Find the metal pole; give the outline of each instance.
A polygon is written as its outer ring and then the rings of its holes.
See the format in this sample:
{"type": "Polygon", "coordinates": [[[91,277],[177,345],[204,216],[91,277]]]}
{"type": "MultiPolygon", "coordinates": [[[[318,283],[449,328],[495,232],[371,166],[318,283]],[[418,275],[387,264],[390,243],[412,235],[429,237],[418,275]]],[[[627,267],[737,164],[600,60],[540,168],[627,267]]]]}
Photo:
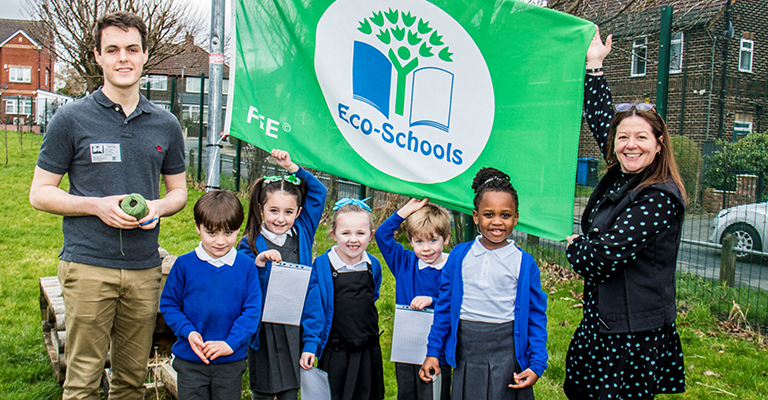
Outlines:
{"type": "Polygon", "coordinates": [[[199,114],[198,137],[198,152],[197,181],[200,182],[202,181],[201,173],[202,169],[202,164],[203,122],[203,112],[205,101],[204,86],[205,88],[205,76],[203,72],[200,76],[200,93],[199,114]]]}
{"type": "Polygon", "coordinates": [[[728,65],[728,50],[731,37],[730,36],[731,18],[732,4],[731,0],[728,0],[726,7],[725,18],[725,22],[723,52],[722,51],[723,57],[722,63],[723,67],[721,78],[721,87],[719,101],[720,110],[719,117],[718,139],[722,139],[724,131],[724,123],[726,88],[728,65]]]}
{"type": "Polygon", "coordinates": [[[146,95],[145,96],[147,100],[150,100],[151,98],[150,82],[149,77],[147,77],[147,81],[146,92],[145,91],[146,95]]]}
{"type": "Polygon", "coordinates": [[[170,98],[170,110],[169,110],[172,114],[176,115],[174,111],[175,100],[176,94],[176,77],[172,77],[171,79],[170,98]]]}
{"type": "Polygon", "coordinates": [[[671,47],[671,31],[673,10],[673,6],[662,6],[661,11],[660,40],[659,45],[659,56],[657,76],[656,110],[661,117],[666,120],[669,79],[670,47],[671,47]]]}
{"type": "Polygon", "coordinates": [[[219,188],[220,170],[219,166],[220,152],[220,137],[222,130],[222,95],[224,51],[224,32],[225,0],[212,0],[211,11],[211,25],[209,61],[210,90],[209,88],[208,144],[207,151],[209,168],[207,178],[206,191],[219,188]]]}
{"type": "Polygon", "coordinates": [[[236,139],[236,145],[235,168],[234,172],[235,176],[235,191],[238,192],[240,191],[240,187],[241,165],[241,156],[242,142],[240,139],[236,139]]]}
{"type": "Polygon", "coordinates": [[[359,191],[358,196],[360,200],[362,200],[366,198],[366,193],[367,189],[365,185],[361,184],[359,186],[359,191]]]}
{"type": "Polygon", "coordinates": [[[474,240],[476,233],[476,227],[473,219],[471,214],[464,214],[465,221],[464,236],[464,241],[467,242],[474,240]]]}

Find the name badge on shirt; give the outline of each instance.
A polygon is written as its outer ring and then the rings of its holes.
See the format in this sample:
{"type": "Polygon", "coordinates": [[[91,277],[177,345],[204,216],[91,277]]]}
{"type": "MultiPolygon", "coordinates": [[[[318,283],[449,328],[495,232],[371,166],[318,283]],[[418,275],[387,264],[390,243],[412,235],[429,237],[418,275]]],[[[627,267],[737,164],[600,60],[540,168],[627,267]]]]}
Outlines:
{"type": "Polygon", "coordinates": [[[90,145],[91,163],[114,162],[121,162],[120,143],[92,143],[90,145]]]}

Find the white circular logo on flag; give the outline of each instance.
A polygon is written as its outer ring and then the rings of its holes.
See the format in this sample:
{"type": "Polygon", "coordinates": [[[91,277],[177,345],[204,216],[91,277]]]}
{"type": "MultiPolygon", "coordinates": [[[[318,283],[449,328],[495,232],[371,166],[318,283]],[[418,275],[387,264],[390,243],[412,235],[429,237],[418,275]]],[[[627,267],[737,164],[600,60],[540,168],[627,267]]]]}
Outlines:
{"type": "Polygon", "coordinates": [[[389,175],[408,181],[420,183],[436,183],[448,180],[464,172],[481,154],[489,138],[493,124],[495,102],[491,77],[482,54],[473,40],[460,24],[438,7],[424,0],[394,0],[383,2],[365,2],[357,0],[338,0],[327,9],[318,23],[315,56],[315,67],[318,79],[333,118],[345,138],[355,151],[375,168],[389,175]]]}

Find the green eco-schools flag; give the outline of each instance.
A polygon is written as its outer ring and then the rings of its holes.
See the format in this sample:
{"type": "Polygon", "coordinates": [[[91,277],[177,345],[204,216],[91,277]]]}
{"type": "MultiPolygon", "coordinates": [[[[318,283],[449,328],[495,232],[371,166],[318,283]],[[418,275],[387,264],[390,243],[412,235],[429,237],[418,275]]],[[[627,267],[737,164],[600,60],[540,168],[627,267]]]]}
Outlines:
{"type": "Polygon", "coordinates": [[[458,210],[470,212],[473,206],[472,178],[481,167],[491,166],[508,173],[519,195],[519,230],[558,240],[571,233],[576,162],[581,115],[585,52],[594,33],[593,24],[575,17],[517,1],[339,0],[335,1],[239,0],[235,6],[234,78],[228,108],[229,133],[266,150],[286,149],[297,163],[387,191],[430,199],[458,210]]]}

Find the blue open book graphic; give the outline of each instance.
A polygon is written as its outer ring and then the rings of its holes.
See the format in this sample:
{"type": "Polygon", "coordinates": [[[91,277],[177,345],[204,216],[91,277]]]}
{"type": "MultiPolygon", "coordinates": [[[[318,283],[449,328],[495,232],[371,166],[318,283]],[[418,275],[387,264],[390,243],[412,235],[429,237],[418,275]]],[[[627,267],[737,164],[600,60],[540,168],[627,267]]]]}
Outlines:
{"type": "Polygon", "coordinates": [[[356,41],[354,43],[352,84],[353,98],[366,103],[377,109],[387,118],[389,118],[389,110],[392,81],[392,71],[393,67],[391,62],[387,57],[374,47],[364,42],[356,41]]]}
{"type": "Polygon", "coordinates": [[[448,132],[449,131],[454,77],[453,73],[440,68],[430,67],[424,67],[414,71],[412,81],[410,126],[426,125],[448,132]]]}

